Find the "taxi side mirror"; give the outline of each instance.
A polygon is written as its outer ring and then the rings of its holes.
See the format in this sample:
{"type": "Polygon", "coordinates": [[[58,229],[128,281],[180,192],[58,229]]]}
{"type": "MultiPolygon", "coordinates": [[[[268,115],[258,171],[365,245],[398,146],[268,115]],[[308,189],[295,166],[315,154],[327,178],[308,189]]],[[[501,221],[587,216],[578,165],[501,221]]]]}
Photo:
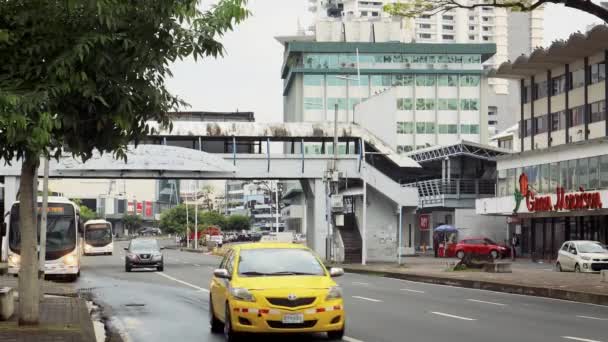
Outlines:
{"type": "Polygon", "coordinates": [[[215,269],[214,272],[213,271],[215,277],[222,279],[230,279],[230,275],[228,271],[225,269],[215,269]]]}
{"type": "Polygon", "coordinates": [[[330,273],[330,277],[334,278],[335,277],[339,277],[343,275],[344,275],[344,270],[341,268],[331,268],[329,272],[330,273]]]}

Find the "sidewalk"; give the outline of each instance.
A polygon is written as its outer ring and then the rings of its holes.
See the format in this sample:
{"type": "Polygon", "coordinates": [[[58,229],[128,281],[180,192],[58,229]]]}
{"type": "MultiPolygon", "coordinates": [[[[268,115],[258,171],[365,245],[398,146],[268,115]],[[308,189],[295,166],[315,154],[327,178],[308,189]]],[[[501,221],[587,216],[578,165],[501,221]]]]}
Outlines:
{"type": "MultiPolygon", "coordinates": [[[[93,324],[85,300],[78,297],[76,292],[70,284],[45,281],[43,286],[45,295],[40,308],[40,324],[35,326],[18,326],[18,298],[15,302],[15,313],[9,321],[0,321],[0,341],[23,342],[96,342],[93,324]]],[[[0,287],[8,286],[17,289],[17,283],[18,279],[12,276],[0,276],[0,287]]]]}
{"type": "MultiPolygon", "coordinates": [[[[416,257],[403,257],[403,266],[399,267],[396,263],[374,263],[363,266],[348,264],[340,265],[348,272],[373,274],[382,276],[407,280],[464,287],[553,298],[605,305],[608,305],[608,283],[602,283],[600,274],[566,273],[556,272],[552,264],[537,264],[525,259],[512,263],[512,273],[488,273],[475,270],[459,271],[448,271],[448,263],[456,263],[457,259],[448,258],[416,257]]],[[[509,259],[503,262],[511,262],[509,259]]]]}

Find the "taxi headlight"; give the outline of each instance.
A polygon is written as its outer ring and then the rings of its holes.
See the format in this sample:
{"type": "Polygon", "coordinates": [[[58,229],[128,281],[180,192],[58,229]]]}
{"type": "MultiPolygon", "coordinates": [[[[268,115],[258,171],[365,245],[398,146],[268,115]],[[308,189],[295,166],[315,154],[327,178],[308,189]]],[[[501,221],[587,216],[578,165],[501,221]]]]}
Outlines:
{"type": "Polygon", "coordinates": [[[230,293],[234,298],[238,300],[250,302],[254,302],[255,301],[255,297],[248,290],[244,288],[230,288],[230,293]]]}
{"type": "Polygon", "coordinates": [[[16,254],[11,254],[9,257],[9,264],[13,265],[18,266],[20,262],[20,256],[16,254]]]}
{"type": "Polygon", "coordinates": [[[64,264],[71,266],[75,266],[77,263],[77,259],[74,255],[68,254],[63,258],[64,264]]]}
{"type": "Polygon", "coordinates": [[[326,300],[338,299],[342,298],[342,290],[340,286],[335,286],[330,288],[326,297],[326,300]]]}

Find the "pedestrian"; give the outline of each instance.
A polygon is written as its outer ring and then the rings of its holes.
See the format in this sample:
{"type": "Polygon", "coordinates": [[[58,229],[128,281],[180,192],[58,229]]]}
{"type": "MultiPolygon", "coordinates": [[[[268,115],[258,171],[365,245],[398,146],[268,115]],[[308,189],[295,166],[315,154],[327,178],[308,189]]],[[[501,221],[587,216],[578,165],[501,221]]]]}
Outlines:
{"type": "Polygon", "coordinates": [[[439,246],[439,235],[436,231],[433,235],[433,243],[434,257],[437,258],[438,258],[439,246]]]}
{"type": "Polygon", "coordinates": [[[513,262],[516,258],[516,248],[519,244],[519,240],[517,234],[515,233],[513,233],[510,241],[511,249],[511,255],[513,262]]]}

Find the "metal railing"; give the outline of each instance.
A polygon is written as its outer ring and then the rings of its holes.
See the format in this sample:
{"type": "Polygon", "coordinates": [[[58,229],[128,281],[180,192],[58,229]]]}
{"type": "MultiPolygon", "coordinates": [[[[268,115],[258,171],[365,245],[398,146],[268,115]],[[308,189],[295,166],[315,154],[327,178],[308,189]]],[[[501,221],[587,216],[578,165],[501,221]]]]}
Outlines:
{"type": "Polygon", "coordinates": [[[492,180],[466,179],[453,179],[449,180],[439,179],[432,179],[434,180],[429,180],[405,184],[402,184],[403,187],[414,187],[418,188],[420,199],[425,201],[431,198],[443,198],[447,195],[451,195],[450,198],[456,198],[478,196],[494,196],[496,192],[496,181],[492,180]]]}

